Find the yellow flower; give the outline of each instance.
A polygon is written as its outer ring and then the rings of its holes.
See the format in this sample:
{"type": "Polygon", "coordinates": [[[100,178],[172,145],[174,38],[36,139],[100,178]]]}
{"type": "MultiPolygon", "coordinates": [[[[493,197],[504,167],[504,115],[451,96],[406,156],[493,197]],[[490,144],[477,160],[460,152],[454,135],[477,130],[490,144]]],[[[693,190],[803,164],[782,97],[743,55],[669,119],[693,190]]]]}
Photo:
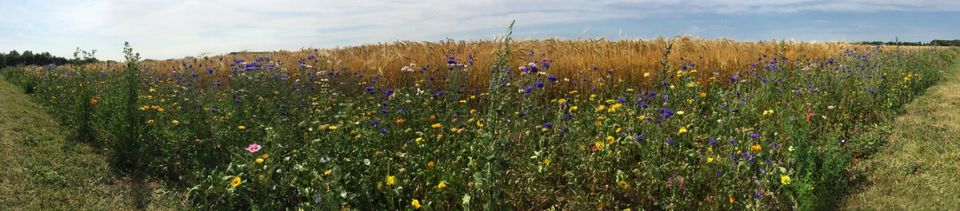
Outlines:
{"type": "Polygon", "coordinates": [[[758,144],[754,144],[753,146],[752,144],[751,150],[755,153],[759,153],[762,149],[760,145],[758,144]]]}
{"type": "Polygon", "coordinates": [[[699,92],[699,96],[702,97],[706,97],[707,95],[707,93],[703,92],[699,92]]]}
{"type": "Polygon", "coordinates": [[[146,123],[151,125],[155,123],[156,122],[152,119],[148,119],[146,123]]]}
{"type": "Polygon", "coordinates": [[[596,141],[594,144],[595,147],[599,150],[599,149],[603,149],[604,147],[604,143],[601,141],[596,141]]]}
{"type": "Polygon", "coordinates": [[[326,176],[332,175],[332,170],[328,170],[324,171],[323,175],[326,176]]]}
{"type": "Polygon", "coordinates": [[[570,109],[570,111],[575,111],[579,108],[576,106],[571,106],[570,109]]]}
{"type": "Polygon", "coordinates": [[[780,182],[784,185],[789,185],[791,183],[791,179],[790,177],[786,175],[782,175],[780,178],[780,182]]]}
{"type": "Polygon", "coordinates": [[[611,143],[616,139],[612,136],[607,136],[606,139],[609,143],[611,143]]]}
{"type": "Polygon", "coordinates": [[[774,112],[771,108],[770,110],[767,110],[763,111],[762,115],[765,116],[769,116],[775,113],[774,112]]]}
{"type": "Polygon", "coordinates": [[[256,158],[255,161],[255,163],[260,164],[262,164],[264,161],[264,159],[260,158],[256,158]]]}
{"type": "Polygon", "coordinates": [[[418,144],[422,143],[424,139],[421,137],[419,137],[415,139],[415,142],[418,144]]]}
{"type": "Polygon", "coordinates": [[[433,124],[432,123],[431,128],[436,129],[441,128],[442,126],[442,124],[440,123],[434,123],[436,124],[433,124]]]}
{"type": "Polygon", "coordinates": [[[686,113],[683,111],[677,111],[676,114],[679,115],[683,115],[686,113]]]}
{"type": "Polygon", "coordinates": [[[559,104],[563,104],[567,102],[568,101],[564,98],[560,98],[562,99],[558,99],[557,101],[559,104]]]}
{"type": "Polygon", "coordinates": [[[385,180],[386,180],[386,184],[390,186],[391,186],[395,184],[396,184],[396,178],[394,176],[388,175],[385,180]]]}
{"type": "Polygon", "coordinates": [[[266,159],[269,158],[270,155],[266,153],[265,153],[260,156],[262,159],[266,159]]]}
{"type": "Polygon", "coordinates": [[[471,109],[469,112],[469,114],[475,114],[476,113],[476,109],[471,109]]]}
{"type": "Polygon", "coordinates": [[[476,123],[477,127],[483,128],[482,127],[485,125],[480,121],[482,120],[477,120],[476,123]]]}
{"type": "Polygon", "coordinates": [[[419,209],[421,208],[421,204],[420,204],[419,200],[415,199],[413,199],[411,203],[411,205],[412,205],[414,209],[419,209]]]}
{"type": "Polygon", "coordinates": [[[607,109],[608,108],[604,105],[599,105],[596,109],[595,111],[597,112],[602,111],[607,109]]]}
{"type": "Polygon", "coordinates": [[[239,176],[235,176],[235,178],[234,176],[230,184],[230,185],[235,188],[236,187],[240,185],[241,183],[241,178],[239,176]]]}
{"type": "Polygon", "coordinates": [[[95,97],[91,97],[89,101],[90,105],[96,105],[98,103],[98,99],[95,97]]]}
{"type": "Polygon", "coordinates": [[[427,168],[430,169],[432,169],[434,166],[435,165],[433,161],[429,161],[427,164],[427,168]]]}
{"type": "Polygon", "coordinates": [[[172,125],[176,126],[180,124],[181,123],[177,120],[172,120],[171,123],[172,125]]]}
{"type": "Polygon", "coordinates": [[[444,182],[446,181],[441,181],[437,186],[436,185],[437,189],[441,190],[447,187],[446,183],[444,182]]]}
{"type": "Polygon", "coordinates": [[[629,184],[626,182],[622,180],[618,182],[618,186],[623,189],[625,189],[629,188],[629,184]]]}
{"type": "Polygon", "coordinates": [[[327,129],[331,130],[335,130],[338,129],[338,126],[334,125],[332,125],[327,128],[327,129]]]}
{"type": "Polygon", "coordinates": [[[543,162],[544,165],[549,165],[551,162],[551,160],[547,158],[548,159],[544,159],[543,162]]]}
{"type": "Polygon", "coordinates": [[[735,200],[733,196],[731,195],[729,195],[728,198],[729,203],[732,204],[736,201],[735,200]]]}
{"type": "Polygon", "coordinates": [[[399,118],[395,120],[395,124],[398,125],[403,125],[405,123],[405,119],[401,118],[399,118]]]}
{"type": "Polygon", "coordinates": [[[681,127],[678,131],[678,134],[683,134],[688,132],[688,131],[685,127],[681,127]]]}
{"type": "Polygon", "coordinates": [[[247,128],[243,125],[240,125],[236,128],[240,130],[244,130],[247,128]]]}
{"type": "Polygon", "coordinates": [[[621,103],[618,103],[611,105],[607,111],[608,112],[613,113],[611,112],[615,112],[622,107],[622,104],[621,103]]]}
{"type": "Polygon", "coordinates": [[[707,163],[712,163],[714,160],[714,158],[712,157],[708,157],[706,160],[707,163]]]}

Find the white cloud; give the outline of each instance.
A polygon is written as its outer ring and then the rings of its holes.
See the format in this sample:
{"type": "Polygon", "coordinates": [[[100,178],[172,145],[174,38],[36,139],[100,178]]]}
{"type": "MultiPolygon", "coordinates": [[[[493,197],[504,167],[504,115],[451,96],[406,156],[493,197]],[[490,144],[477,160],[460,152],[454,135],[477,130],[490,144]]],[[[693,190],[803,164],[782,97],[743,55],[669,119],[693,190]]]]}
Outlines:
{"type": "MultiPolygon", "coordinates": [[[[405,0],[390,1],[364,0],[316,1],[200,0],[87,0],[58,2],[52,1],[4,3],[12,7],[0,8],[1,33],[20,33],[12,38],[21,40],[0,40],[0,46],[29,47],[31,43],[44,39],[57,41],[33,46],[48,47],[65,43],[72,46],[51,47],[59,55],[69,55],[55,50],[70,49],[74,46],[100,49],[101,56],[110,59],[120,59],[119,49],[121,41],[129,41],[148,58],[165,58],[195,55],[205,52],[218,53],[240,50],[298,49],[302,47],[329,47],[339,45],[398,40],[435,40],[451,34],[480,32],[485,35],[500,32],[512,20],[518,20],[519,27],[549,24],[632,18],[663,14],[736,13],[768,13],[814,11],[838,11],[859,12],[897,10],[920,11],[960,11],[960,1],[841,0],[837,1],[815,0],[773,0],[765,1],[719,0],[686,1],[682,0],[582,0],[558,1],[526,0],[486,0],[464,1],[434,0],[417,1],[405,0]]],[[[457,39],[490,38],[486,37],[456,37],[457,39]]],[[[691,26],[690,31],[701,30],[691,26]]]]}

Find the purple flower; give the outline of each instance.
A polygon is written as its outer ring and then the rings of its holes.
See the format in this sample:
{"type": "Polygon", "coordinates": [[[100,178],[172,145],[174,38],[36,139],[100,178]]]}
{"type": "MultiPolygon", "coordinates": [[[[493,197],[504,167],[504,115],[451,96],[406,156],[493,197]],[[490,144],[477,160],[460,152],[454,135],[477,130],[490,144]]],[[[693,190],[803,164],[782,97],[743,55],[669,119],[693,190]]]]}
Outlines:
{"type": "Polygon", "coordinates": [[[387,89],[384,95],[384,97],[389,97],[394,93],[394,89],[392,88],[388,88],[390,89],[387,89]]]}
{"type": "Polygon", "coordinates": [[[555,78],[557,77],[555,76],[551,74],[551,75],[548,76],[548,80],[551,82],[555,82],[559,79],[555,78]]]}
{"type": "Polygon", "coordinates": [[[553,126],[553,123],[551,122],[545,122],[547,123],[543,123],[543,127],[550,128],[554,127],[553,126]]]}
{"type": "Polygon", "coordinates": [[[538,88],[542,88],[544,87],[544,83],[542,82],[538,82],[540,81],[536,82],[535,81],[534,86],[538,88]]]}
{"type": "Polygon", "coordinates": [[[672,146],[676,144],[676,142],[674,142],[672,138],[668,138],[667,137],[666,142],[669,146],[672,146]]]}
{"type": "Polygon", "coordinates": [[[871,94],[875,94],[874,95],[876,94],[873,88],[871,87],[869,88],[867,88],[867,92],[871,94]]]}
{"type": "Polygon", "coordinates": [[[642,142],[646,139],[645,138],[643,135],[639,134],[635,136],[635,140],[638,142],[642,142]]]}
{"type": "Polygon", "coordinates": [[[665,108],[662,108],[658,110],[659,113],[661,118],[665,118],[663,119],[669,118],[675,114],[675,113],[673,110],[665,108]]]}
{"type": "Polygon", "coordinates": [[[755,132],[751,132],[749,136],[750,136],[750,138],[756,139],[760,137],[760,134],[759,134],[755,132]]]}
{"type": "Polygon", "coordinates": [[[711,138],[711,139],[708,144],[712,146],[717,144],[717,139],[715,138],[711,138]]]}

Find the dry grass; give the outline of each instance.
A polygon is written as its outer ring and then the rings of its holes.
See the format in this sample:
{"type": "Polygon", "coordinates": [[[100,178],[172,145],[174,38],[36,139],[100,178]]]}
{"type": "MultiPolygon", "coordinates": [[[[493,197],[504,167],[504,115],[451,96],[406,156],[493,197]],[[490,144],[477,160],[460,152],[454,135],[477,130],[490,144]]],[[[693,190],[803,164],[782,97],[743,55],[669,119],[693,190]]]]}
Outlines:
{"type": "MultiPolygon", "coordinates": [[[[566,78],[571,80],[604,78],[608,81],[622,81],[640,85],[653,80],[663,67],[662,63],[664,51],[672,41],[673,47],[667,60],[672,70],[686,64],[696,64],[702,80],[720,79],[744,72],[763,55],[783,54],[792,61],[787,65],[809,64],[822,62],[830,58],[835,58],[846,50],[873,48],[877,47],[842,43],[779,42],[775,41],[743,42],[728,40],[706,40],[681,37],[674,39],[632,40],[611,41],[603,40],[537,40],[515,41],[511,43],[512,49],[509,65],[516,71],[518,67],[533,62],[541,66],[544,59],[549,60],[553,67],[547,71],[561,79],[566,78]],[[644,73],[649,73],[649,77],[644,77],[644,73]]],[[[269,62],[290,72],[293,78],[323,70],[346,69],[364,74],[381,76],[393,82],[403,80],[399,76],[401,67],[413,65],[418,70],[425,67],[434,75],[442,77],[447,69],[447,56],[454,57],[461,63],[467,63],[468,57],[473,56],[475,62],[470,68],[473,85],[483,85],[489,81],[491,65],[500,44],[496,40],[476,41],[451,41],[436,42],[394,42],[328,49],[307,49],[296,51],[241,53],[201,58],[187,58],[144,62],[148,69],[163,73],[178,71],[186,73],[195,71],[202,72],[211,67],[222,75],[227,75],[236,58],[251,62],[259,58],[270,58],[269,62]],[[302,72],[299,61],[303,60],[309,68],[302,72]],[[310,55],[318,58],[310,61],[310,55]]],[[[122,63],[101,63],[97,69],[122,69],[122,63]]],[[[903,47],[900,49],[909,52],[927,47],[903,47]]],[[[881,50],[895,50],[892,46],[881,50]]]]}
{"type": "Polygon", "coordinates": [[[845,209],[858,210],[955,210],[960,209],[960,90],[960,66],[955,66],[940,85],[930,88],[927,93],[906,106],[906,114],[895,120],[893,133],[888,136],[886,145],[872,157],[854,167],[855,171],[866,177],[864,188],[848,198],[844,204],[845,209]]]}

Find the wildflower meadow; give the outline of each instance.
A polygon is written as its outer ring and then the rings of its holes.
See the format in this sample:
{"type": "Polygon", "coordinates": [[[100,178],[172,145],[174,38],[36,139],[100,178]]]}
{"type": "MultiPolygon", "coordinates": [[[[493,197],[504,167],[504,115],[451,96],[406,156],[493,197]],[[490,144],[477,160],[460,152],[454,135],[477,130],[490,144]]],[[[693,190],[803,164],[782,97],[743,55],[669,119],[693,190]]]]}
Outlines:
{"type": "Polygon", "coordinates": [[[6,68],[1,73],[45,106],[70,129],[72,140],[95,146],[109,156],[111,165],[120,173],[154,176],[186,193],[189,203],[196,209],[233,210],[334,209],[389,210],[556,209],[560,210],[831,209],[854,182],[847,168],[889,140],[870,135],[877,125],[895,117],[906,103],[939,80],[960,52],[953,48],[891,46],[777,41],[743,42],[684,38],[641,40],[512,40],[510,35],[486,41],[399,42],[330,49],[307,49],[292,52],[248,53],[158,61],[141,59],[130,45],[125,46],[126,61],[6,68]]]}

